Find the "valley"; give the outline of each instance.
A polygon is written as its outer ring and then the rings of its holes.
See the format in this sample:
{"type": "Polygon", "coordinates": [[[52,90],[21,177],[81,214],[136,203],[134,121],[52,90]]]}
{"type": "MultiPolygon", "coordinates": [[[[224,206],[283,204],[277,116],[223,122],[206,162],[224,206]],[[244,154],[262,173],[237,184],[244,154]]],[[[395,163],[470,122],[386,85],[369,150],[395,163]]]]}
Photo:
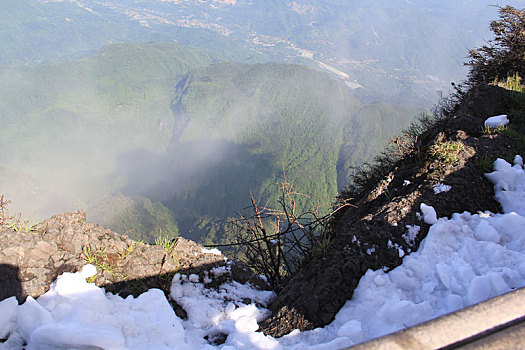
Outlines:
{"type": "Polygon", "coordinates": [[[394,5],[382,0],[363,2],[305,0],[289,2],[270,1],[256,2],[246,0],[230,1],[169,1],[151,0],[114,2],[97,0],[54,1],[22,0],[15,6],[5,4],[0,19],[3,24],[3,37],[0,41],[0,64],[22,63],[36,65],[51,61],[61,61],[88,57],[107,44],[130,42],[175,42],[181,45],[206,49],[222,60],[243,63],[281,62],[302,65],[327,72],[356,89],[360,99],[367,103],[382,101],[392,104],[431,107],[437,100],[439,91],[449,91],[451,81],[460,81],[467,71],[462,64],[469,48],[477,46],[489,37],[488,27],[481,26],[497,13],[490,2],[453,1],[401,2],[394,5]]]}
{"type": "MultiPolygon", "coordinates": [[[[299,192],[320,203],[330,203],[343,187],[355,167],[373,159],[393,136],[436,102],[440,91],[447,91],[450,81],[463,78],[462,63],[468,48],[476,46],[488,29],[477,24],[494,15],[496,9],[468,1],[387,4],[381,0],[364,3],[337,1],[252,2],[247,0],[225,1],[179,1],[23,0],[16,3],[1,2],[0,106],[2,110],[0,136],[0,189],[15,202],[13,206],[34,221],[56,212],[88,208],[88,217],[121,232],[152,243],[154,236],[182,234],[197,240],[217,241],[216,233],[224,230],[224,221],[246,206],[251,194],[260,201],[275,205],[277,198],[272,185],[282,179],[283,170],[299,192]]],[[[297,204],[304,209],[306,200],[297,204]]]]}
{"type": "MultiPolygon", "coordinates": [[[[5,112],[0,144],[5,151],[0,158],[2,176],[0,186],[18,209],[34,221],[58,211],[86,208],[90,219],[104,224],[119,232],[151,242],[159,235],[172,236],[179,233],[199,241],[206,234],[208,242],[216,240],[213,234],[197,228],[214,222],[219,226],[249,203],[250,194],[260,201],[275,205],[278,198],[272,184],[280,181],[284,170],[289,178],[294,180],[296,190],[321,203],[330,203],[342,187],[353,167],[369,160],[385,146],[385,141],[423,110],[382,104],[363,105],[346,86],[326,74],[296,65],[274,64],[241,65],[230,63],[212,63],[215,59],[208,51],[189,49],[173,44],[120,44],[106,47],[88,59],[28,68],[12,66],[3,70],[2,90],[7,92],[0,100],[5,112]]],[[[298,204],[298,209],[305,208],[306,200],[298,204]]]]}

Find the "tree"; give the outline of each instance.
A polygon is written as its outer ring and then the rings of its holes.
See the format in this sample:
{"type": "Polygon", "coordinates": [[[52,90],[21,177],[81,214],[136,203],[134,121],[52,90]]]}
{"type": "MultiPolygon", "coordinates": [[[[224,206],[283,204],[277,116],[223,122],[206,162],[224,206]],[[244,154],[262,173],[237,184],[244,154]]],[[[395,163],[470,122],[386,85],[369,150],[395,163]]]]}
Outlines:
{"type": "Polygon", "coordinates": [[[520,10],[510,6],[502,7],[498,6],[500,19],[491,22],[490,27],[495,36],[495,38],[481,48],[470,50],[469,55],[470,61],[465,64],[472,67],[469,74],[469,80],[474,83],[487,83],[497,79],[504,79],[509,76],[517,74],[523,79],[525,78],[525,10],[520,10]]]}

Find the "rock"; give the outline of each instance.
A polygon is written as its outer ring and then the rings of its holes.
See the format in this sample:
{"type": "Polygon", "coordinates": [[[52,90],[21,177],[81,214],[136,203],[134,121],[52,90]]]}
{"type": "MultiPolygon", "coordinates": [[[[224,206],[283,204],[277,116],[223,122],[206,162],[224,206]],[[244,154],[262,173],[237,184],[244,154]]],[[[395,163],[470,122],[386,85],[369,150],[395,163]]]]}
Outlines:
{"type": "Polygon", "coordinates": [[[61,273],[81,271],[83,266],[90,263],[96,266],[98,272],[92,279],[95,284],[104,288],[108,292],[119,294],[123,297],[130,295],[138,296],[151,288],[162,289],[179,317],[185,317],[186,311],[169,297],[172,280],[175,273],[199,275],[202,281],[214,268],[227,269],[228,273],[212,279],[206,288],[218,288],[222,283],[233,280],[243,283],[249,282],[264,289],[269,289],[268,284],[237,262],[228,260],[222,255],[213,254],[206,251],[203,246],[181,237],[177,238],[171,251],[167,252],[163,247],[150,245],[134,241],[123,235],[119,235],[96,224],[86,222],[85,211],[57,215],[35,226],[32,232],[17,232],[7,228],[0,230],[0,301],[15,295],[19,303],[23,303],[28,295],[35,298],[49,290],[51,284],[61,273]]]}

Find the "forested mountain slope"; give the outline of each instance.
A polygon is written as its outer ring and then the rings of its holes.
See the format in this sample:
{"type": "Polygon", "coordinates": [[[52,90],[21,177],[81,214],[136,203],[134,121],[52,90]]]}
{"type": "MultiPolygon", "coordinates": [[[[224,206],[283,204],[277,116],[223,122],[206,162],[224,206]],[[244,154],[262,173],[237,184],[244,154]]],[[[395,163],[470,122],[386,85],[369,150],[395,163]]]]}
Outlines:
{"type": "MultiPolygon", "coordinates": [[[[187,46],[205,48],[228,61],[248,63],[263,62],[282,62],[299,64],[328,72],[355,89],[367,103],[379,100],[394,104],[404,104],[430,107],[437,99],[436,90],[448,90],[450,81],[461,79],[466,71],[461,65],[468,49],[477,45],[489,38],[488,28],[484,24],[497,13],[490,0],[476,1],[460,0],[414,2],[366,1],[269,1],[259,2],[246,0],[224,1],[175,1],[153,0],[131,1],[66,0],[60,1],[30,0],[9,1],[3,0],[0,4],[0,52],[0,64],[25,64],[36,65],[51,61],[76,59],[89,56],[107,44],[131,42],[174,42],[187,46]]],[[[506,3],[520,4],[520,0],[510,0],[506,3]]]]}
{"type": "Polygon", "coordinates": [[[186,48],[173,44],[152,43],[148,44],[121,44],[108,46],[89,58],[34,67],[6,66],[1,69],[0,103],[3,113],[0,134],[2,176],[0,186],[5,194],[12,199],[14,208],[32,219],[42,218],[54,212],[89,207],[88,216],[123,233],[134,227],[131,235],[151,241],[160,233],[172,236],[178,229],[166,230],[182,221],[183,233],[197,239],[207,230],[194,228],[232,216],[247,205],[251,192],[258,199],[275,203],[277,197],[272,184],[282,178],[283,168],[290,179],[294,179],[297,190],[322,203],[330,203],[354,166],[371,158],[391,135],[409,122],[417,110],[380,104],[362,105],[349,89],[326,74],[298,66],[279,64],[240,65],[229,63],[213,63],[217,58],[206,51],[186,48]],[[150,224],[144,227],[132,224],[137,216],[150,224]]]}
{"type": "Polygon", "coordinates": [[[0,69],[0,102],[2,126],[0,130],[0,172],[0,186],[5,194],[15,201],[14,207],[23,210],[29,219],[42,218],[58,210],[87,206],[93,204],[119,187],[120,181],[116,172],[116,159],[120,153],[138,148],[161,152],[167,147],[171,138],[173,126],[173,118],[170,107],[175,83],[191,68],[213,62],[215,58],[205,51],[186,48],[173,44],[152,43],[148,44],[119,44],[106,47],[95,55],[83,60],[32,67],[22,66],[5,66],[0,69]]]}
{"type": "MultiPolygon", "coordinates": [[[[259,201],[275,206],[280,195],[273,183],[281,181],[284,170],[288,179],[293,179],[296,190],[307,196],[299,199],[298,209],[302,209],[313,197],[317,203],[330,203],[339,191],[338,183],[345,183],[352,166],[368,160],[384,146],[386,140],[408,122],[416,110],[379,104],[363,106],[350,90],[327,75],[303,67],[279,64],[237,65],[229,63],[221,63],[194,70],[182,79],[177,86],[172,106],[175,122],[173,137],[165,155],[153,161],[154,157],[149,153],[126,155],[122,162],[128,176],[126,193],[151,197],[166,204],[184,223],[189,217],[225,218],[248,206],[250,193],[259,201]]],[[[181,232],[192,230],[186,223],[181,232]]]]}

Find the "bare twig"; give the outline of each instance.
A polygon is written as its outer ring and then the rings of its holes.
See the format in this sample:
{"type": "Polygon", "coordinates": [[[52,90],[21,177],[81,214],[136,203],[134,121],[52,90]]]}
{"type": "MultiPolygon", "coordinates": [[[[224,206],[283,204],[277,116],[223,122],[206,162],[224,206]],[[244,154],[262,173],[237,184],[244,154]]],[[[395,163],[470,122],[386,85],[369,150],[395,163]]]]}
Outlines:
{"type": "Polygon", "coordinates": [[[274,184],[279,188],[280,196],[278,202],[278,208],[269,208],[267,203],[263,206],[258,205],[253,195],[251,197],[250,215],[246,216],[238,213],[239,218],[231,221],[230,237],[232,241],[227,244],[205,245],[209,247],[235,247],[237,255],[245,264],[253,269],[258,273],[266,275],[275,288],[279,288],[287,278],[295,272],[303,259],[310,254],[314,247],[319,246],[319,242],[323,242],[323,247],[328,247],[327,242],[331,239],[328,227],[329,222],[335,213],[344,208],[350,206],[349,200],[341,201],[328,213],[324,215],[319,214],[327,204],[314,206],[312,210],[298,211],[297,196],[311,198],[293,190],[293,180],[290,184],[283,170],[283,182],[274,184]]]}

